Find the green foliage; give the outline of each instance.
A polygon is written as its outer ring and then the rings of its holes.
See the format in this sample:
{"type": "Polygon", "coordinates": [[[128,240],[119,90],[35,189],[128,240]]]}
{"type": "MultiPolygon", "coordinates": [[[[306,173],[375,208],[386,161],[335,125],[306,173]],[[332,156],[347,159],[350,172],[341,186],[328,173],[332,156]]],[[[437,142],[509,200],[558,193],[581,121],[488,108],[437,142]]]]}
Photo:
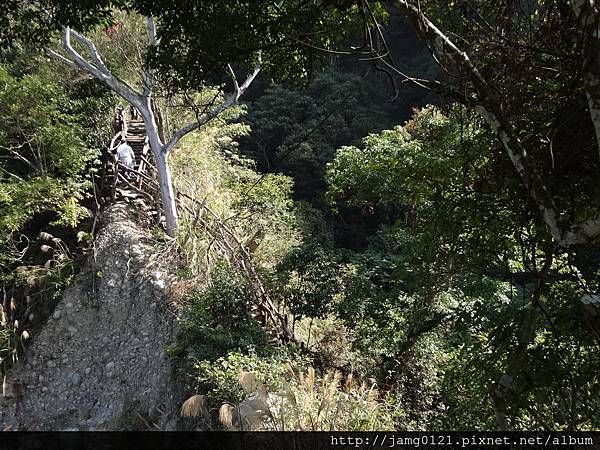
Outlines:
{"type": "MultiPolygon", "coordinates": [[[[291,316],[299,336],[322,357],[325,365],[376,376],[379,382],[394,386],[386,400],[389,408],[395,409],[395,426],[402,429],[427,429],[433,426],[444,427],[447,410],[459,407],[447,400],[447,386],[464,382],[451,379],[451,369],[460,365],[455,354],[458,343],[448,343],[442,331],[447,323],[453,323],[460,311],[503,295],[505,287],[494,280],[474,276],[469,271],[472,260],[456,254],[453,241],[465,234],[463,229],[443,230],[443,220],[453,220],[455,211],[443,203],[451,199],[463,207],[466,216],[475,201],[482,201],[476,194],[466,198],[456,195],[459,187],[470,187],[471,179],[457,180],[457,175],[463,176],[464,151],[476,142],[485,142],[482,131],[472,124],[470,134],[458,122],[430,109],[420,114],[404,129],[391,130],[366,138],[366,151],[348,147],[340,150],[328,173],[332,186],[329,198],[358,205],[366,199],[393,217],[406,206],[407,214],[391,226],[384,226],[371,238],[369,247],[362,254],[334,249],[329,234],[316,232],[322,227],[322,216],[313,209],[299,205],[303,236],[278,263],[270,277],[270,293],[291,316]],[[441,190],[455,182],[455,190],[441,190]]],[[[489,403],[482,403],[479,396],[478,414],[460,416],[464,427],[482,427],[491,416],[489,403]]],[[[481,378],[472,391],[478,395],[487,395],[488,384],[481,378]]],[[[502,362],[498,360],[496,366],[486,366],[484,377],[494,376],[502,362]]],[[[463,399],[459,406],[466,409],[474,395],[463,399]]],[[[464,222],[474,230],[481,224],[464,222]]]]}
{"type": "Polygon", "coordinates": [[[121,10],[113,10],[110,23],[98,27],[86,34],[93,41],[107,66],[116,77],[141,90],[143,88],[139,70],[145,65],[147,39],[146,18],[132,12],[125,12],[121,10]]]}
{"type": "Polygon", "coordinates": [[[186,194],[189,207],[180,209],[181,219],[180,245],[188,262],[186,266],[191,276],[208,275],[211,258],[221,258],[206,227],[215,217],[203,214],[203,223],[192,213],[203,200],[226,226],[235,233],[241,243],[252,248],[252,252],[258,261],[268,264],[276,260],[298,240],[298,218],[289,195],[293,184],[290,178],[277,174],[260,175],[256,172],[252,161],[238,155],[236,139],[248,134],[248,126],[229,122],[244,113],[242,108],[234,108],[229,114],[198,133],[186,137],[171,158],[175,188],[186,194]]]}
{"type": "MultiPolygon", "coordinates": [[[[327,48],[335,47],[342,38],[355,29],[360,32],[362,23],[358,5],[323,1],[309,2],[295,1],[282,3],[269,0],[229,2],[223,1],[190,5],[185,2],[138,1],[134,3],[142,14],[151,14],[158,18],[161,41],[153,60],[170,82],[178,86],[194,86],[207,80],[222,80],[228,63],[247,64],[254,62],[257,51],[261,51],[264,69],[276,78],[303,79],[312,68],[312,64],[323,55],[314,47],[327,48]]],[[[375,8],[380,18],[386,14],[382,8],[375,8]]]]}
{"type": "Polygon", "coordinates": [[[83,131],[77,122],[80,117],[66,112],[70,102],[63,89],[42,73],[29,75],[19,79],[13,78],[3,67],[0,71],[0,107],[2,114],[0,129],[0,150],[3,158],[0,164],[2,175],[0,182],[0,234],[5,243],[9,235],[21,228],[38,213],[51,211],[58,213],[57,223],[75,227],[88,213],[80,204],[91,184],[84,171],[96,157],[96,150],[88,147],[82,140],[83,131]]]}
{"type": "MultiPolygon", "coordinates": [[[[454,267],[461,262],[468,248],[470,260],[478,258],[484,271],[491,270],[491,255],[496,255],[501,267],[494,263],[493,270],[506,270],[509,261],[519,260],[516,233],[523,232],[519,223],[528,220],[526,206],[513,192],[520,187],[509,162],[495,152],[491,138],[480,125],[479,119],[458,107],[447,117],[432,107],[421,112],[405,127],[366,137],[364,150],[353,147],[343,147],[328,169],[327,177],[331,187],[328,193],[329,201],[334,205],[371,206],[378,214],[393,220],[399,220],[414,229],[421,242],[430,241],[430,259],[452,258],[454,267]]],[[[531,227],[527,232],[536,235],[544,232],[531,227]]]]}
{"type": "MultiPolygon", "coordinates": [[[[327,197],[334,208],[371,206],[381,217],[394,220],[394,226],[382,226],[366,251],[353,257],[344,266],[345,275],[339,305],[339,315],[353,326],[360,350],[382,352],[379,367],[397,382],[397,400],[405,412],[398,425],[413,427],[418,423],[446,429],[492,429],[495,425],[495,413],[490,393],[514,357],[514,345],[526,325],[536,271],[547,234],[515,192],[519,189],[516,177],[507,161],[499,154],[477,118],[456,107],[447,116],[430,107],[416,115],[406,126],[366,137],[363,149],[344,146],[326,172],[331,187],[327,197]],[[418,402],[413,392],[417,391],[425,402],[418,402]],[[384,356],[393,348],[391,359],[384,356]]],[[[588,346],[595,346],[584,335],[589,334],[589,314],[579,301],[584,293],[573,290],[576,278],[563,261],[570,258],[562,254],[550,269],[551,277],[541,295],[541,314],[525,359],[528,368],[516,368],[513,396],[507,406],[512,426],[519,429],[563,427],[585,429],[595,422],[587,412],[599,406],[588,396],[597,389],[597,379],[583,368],[596,364],[588,346]],[[580,407],[571,402],[576,398],[586,404],[580,407]],[[564,388],[564,379],[570,380],[569,388],[564,388]],[[554,277],[569,281],[555,282],[554,277]]]]}
{"type": "MultiPolygon", "coordinates": [[[[72,279],[74,267],[69,254],[58,247],[41,259],[50,246],[31,242],[41,223],[74,229],[87,215],[84,205],[97,142],[103,141],[102,117],[110,101],[103,90],[88,81],[60,84],[55,73],[5,38],[9,35],[45,43],[62,24],[90,31],[116,75],[140,89],[137,70],[146,62],[158,68],[164,96],[156,95],[158,106],[178,113],[165,119],[166,133],[195,117],[178,103],[183,99],[202,106],[222,99],[230,62],[238,74],[255,63],[260,49],[268,77],[306,82],[303,89],[274,84],[256,94],[249,107],[236,107],[183,141],[172,155],[174,181],[185,199],[177,245],[185,260],[180,271],[198,284],[187,297],[190,309],[184,322],[185,342],[166,350],[174,356],[189,355],[193,388],[206,394],[215,403],[244,404],[250,393],[239,381],[240,374],[256,374],[266,408],[257,429],[492,429],[503,412],[514,429],[597,429],[600,425],[597,307],[581,302],[598,289],[598,249],[594,244],[568,251],[554,246],[533,199],[515,172],[513,164],[478,115],[464,107],[448,106],[445,112],[428,106],[404,126],[395,128],[384,108],[379,79],[332,72],[314,75],[322,60],[318,48],[347,49],[362,34],[365,3],[338,1],[173,2],[137,0],[95,2],[10,2],[10,18],[0,20],[1,59],[6,63],[0,71],[0,274],[25,300],[3,308],[0,349],[3,364],[17,356],[24,337],[24,318],[45,308],[72,279]],[[318,372],[297,356],[298,348],[269,348],[266,333],[249,315],[256,299],[225,248],[229,243],[245,247],[267,283],[269,294],[313,355],[318,372]],[[155,15],[161,42],[146,55],[137,48],[145,41],[143,17],[129,12],[155,15]],[[509,394],[499,401],[500,381],[510,379],[509,394]],[[201,201],[211,208],[210,218],[198,205],[201,201]],[[387,387],[385,395],[377,395],[376,384],[387,387]],[[50,7],[51,14],[39,15],[40,7],[50,7]],[[336,216],[325,210],[325,198],[336,216]],[[24,265],[11,272],[21,257],[24,265]]],[[[561,226],[597,215],[598,195],[596,146],[582,78],[589,65],[588,44],[571,6],[557,1],[531,3],[515,14],[513,2],[444,2],[423,0],[418,6],[465,49],[493,91],[500,93],[497,105],[518,137],[556,207],[561,226]]],[[[428,76],[433,74],[428,56],[411,56],[409,67],[428,76]]],[[[466,79],[465,104],[485,99],[466,79]]],[[[385,19],[388,13],[375,1],[375,16],[385,19]]],[[[342,58],[330,57],[329,66],[343,67],[342,58]]],[[[403,32],[391,29],[398,42],[403,32]]]]}
{"type": "Polygon", "coordinates": [[[374,89],[365,79],[349,74],[332,72],[317,75],[305,91],[277,85],[268,88],[265,93],[252,103],[244,120],[250,125],[252,133],[241,141],[241,151],[258,162],[259,170],[280,171],[293,177],[295,181],[295,197],[314,202],[322,196],[326,188],[323,177],[325,164],[333,159],[335,151],[341,145],[358,142],[361,137],[370,132],[378,131],[389,123],[380,106],[386,101],[384,94],[374,89]]]}
{"type": "Polygon", "coordinates": [[[79,30],[85,30],[102,24],[107,25],[111,22],[113,8],[125,7],[127,2],[122,0],[102,0],[91,3],[87,1],[41,1],[23,2],[19,0],[8,0],[2,5],[9,14],[4,14],[0,20],[0,50],[11,49],[15,44],[22,43],[43,45],[47,43],[62,26],[68,25],[79,30]]]}
{"type": "Polygon", "coordinates": [[[274,388],[281,388],[288,366],[289,360],[285,352],[278,352],[268,355],[261,355],[254,352],[246,353],[229,352],[215,361],[199,360],[194,363],[194,376],[199,388],[215,403],[230,402],[238,405],[246,396],[243,388],[238,381],[241,373],[246,372],[253,372],[256,376],[258,381],[274,388]]]}
{"type": "Polygon", "coordinates": [[[104,145],[106,133],[106,113],[111,103],[105,91],[86,81],[63,80],[61,70],[41,59],[27,47],[14,47],[7,63],[0,65],[0,277],[6,301],[2,308],[1,371],[5,370],[18,356],[31,332],[51,313],[62,291],[73,282],[78,252],[76,235],[90,235],[79,227],[92,215],[87,207],[100,146],[104,145]]]}
{"type": "Polygon", "coordinates": [[[293,184],[291,179],[280,175],[268,174],[259,177],[253,170],[240,170],[237,177],[230,180],[232,193],[236,196],[231,206],[234,211],[238,211],[243,214],[244,226],[263,230],[280,228],[292,220],[290,211],[292,207],[290,196],[293,184]]]}
{"type": "Polygon", "coordinates": [[[222,269],[214,273],[210,286],[201,288],[189,294],[190,309],[189,316],[184,322],[183,326],[194,358],[205,360],[213,360],[232,351],[249,351],[253,349],[261,350],[265,347],[267,339],[266,335],[257,322],[251,317],[249,312],[251,304],[248,295],[248,287],[241,282],[229,271],[222,269]]]}
{"type": "Polygon", "coordinates": [[[276,270],[277,278],[273,284],[273,290],[279,296],[281,303],[287,307],[292,314],[298,317],[306,316],[320,318],[325,317],[333,308],[335,294],[339,291],[339,263],[335,253],[313,242],[309,242],[293,250],[281,261],[276,270]]]}
{"type": "Polygon", "coordinates": [[[18,323],[11,322],[10,324],[6,323],[0,323],[0,373],[4,374],[8,364],[15,364],[24,348],[24,339],[19,335],[18,328],[19,330],[18,323]]]}
{"type": "MultiPolygon", "coordinates": [[[[363,33],[363,18],[360,5],[344,2],[319,1],[313,2],[294,1],[282,3],[270,0],[232,2],[224,0],[192,5],[182,1],[113,0],[97,2],[53,0],[37,1],[24,4],[10,0],[8,7],[12,14],[2,21],[1,47],[10,48],[15,37],[29,43],[46,44],[64,25],[83,31],[99,27],[108,27],[119,23],[115,10],[135,11],[144,16],[155,16],[161,44],[155,48],[151,60],[160,70],[162,76],[173,87],[179,89],[199,86],[208,81],[218,84],[222,83],[228,64],[246,65],[255,61],[257,52],[261,51],[264,68],[275,78],[305,79],[316,61],[324,58],[320,48],[334,48],[347,42],[350,35],[363,33]]],[[[371,6],[381,22],[389,15],[378,1],[371,6]]]]}
{"type": "Polygon", "coordinates": [[[31,337],[31,332],[40,318],[47,317],[51,312],[62,291],[73,282],[75,271],[75,264],[63,241],[46,233],[47,239],[39,239],[45,243],[40,246],[41,252],[45,253],[46,262],[42,265],[36,264],[19,266],[11,273],[4,271],[0,272],[1,278],[4,284],[4,294],[10,294],[10,301],[0,305],[0,373],[4,373],[10,365],[14,364],[24,350],[26,341],[31,337]]]}

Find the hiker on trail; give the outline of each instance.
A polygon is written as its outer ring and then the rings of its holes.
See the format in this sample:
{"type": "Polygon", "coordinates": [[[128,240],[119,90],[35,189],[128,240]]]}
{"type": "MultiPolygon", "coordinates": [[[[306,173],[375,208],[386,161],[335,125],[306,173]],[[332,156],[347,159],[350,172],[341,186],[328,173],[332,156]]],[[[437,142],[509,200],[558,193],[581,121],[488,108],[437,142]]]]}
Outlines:
{"type": "Polygon", "coordinates": [[[115,113],[112,124],[113,130],[115,134],[120,132],[123,130],[124,122],[123,110],[124,110],[123,106],[119,105],[115,108],[115,113]]]}
{"type": "Polygon", "coordinates": [[[131,105],[130,108],[130,112],[131,120],[138,120],[138,119],[140,115],[139,111],[135,106],[131,105]]]}
{"type": "Polygon", "coordinates": [[[120,145],[116,149],[116,154],[118,161],[122,164],[128,168],[125,171],[124,177],[129,181],[131,174],[130,170],[134,168],[135,162],[135,155],[132,148],[127,143],[127,139],[122,139],[120,145]]]}

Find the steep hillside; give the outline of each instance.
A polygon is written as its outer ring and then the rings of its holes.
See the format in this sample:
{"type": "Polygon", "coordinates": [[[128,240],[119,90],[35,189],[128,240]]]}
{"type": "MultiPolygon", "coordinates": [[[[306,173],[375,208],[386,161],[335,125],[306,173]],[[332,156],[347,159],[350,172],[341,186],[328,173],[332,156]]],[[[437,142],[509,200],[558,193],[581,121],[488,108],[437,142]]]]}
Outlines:
{"type": "Polygon", "coordinates": [[[1,402],[0,426],[4,428],[35,430],[110,430],[135,429],[153,424],[162,429],[175,429],[179,396],[172,363],[165,349],[175,341],[178,330],[168,300],[166,267],[151,264],[152,247],[147,233],[132,221],[132,213],[122,204],[115,204],[103,213],[103,225],[96,242],[95,256],[91,256],[72,287],[67,290],[43,330],[36,335],[25,356],[14,370],[7,375],[4,385],[5,397],[1,402]]]}

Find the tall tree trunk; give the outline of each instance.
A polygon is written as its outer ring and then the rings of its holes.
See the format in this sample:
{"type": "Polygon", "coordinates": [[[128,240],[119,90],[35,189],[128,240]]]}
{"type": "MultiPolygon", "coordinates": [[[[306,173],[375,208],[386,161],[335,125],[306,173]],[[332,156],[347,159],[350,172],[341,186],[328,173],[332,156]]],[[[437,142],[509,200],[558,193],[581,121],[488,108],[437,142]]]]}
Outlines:
{"type": "Polygon", "coordinates": [[[537,318],[541,303],[542,294],[547,276],[553,261],[553,252],[549,249],[545,251],[546,258],[543,266],[536,276],[536,282],[531,301],[527,310],[524,315],[523,321],[519,330],[518,342],[508,360],[507,368],[491,391],[498,431],[509,431],[509,424],[507,413],[510,400],[523,395],[524,387],[522,378],[527,366],[528,349],[535,336],[538,324],[537,318]]]}
{"type": "Polygon", "coordinates": [[[173,237],[177,234],[178,220],[174,193],[168,160],[168,156],[163,151],[159,151],[154,153],[157,169],[159,176],[159,182],[162,200],[166,223],[166,228],[167,234],[173,237]]]}
{"type": "MultiPolygon", "coordinates": [[[[228,66],[234,85],[235,91],[227,96],[222,103],[205,112],[194,122],[190,123],[176,131],[167,142],[165,138],[162,120],[158,107],[154,112],[152,97],[155,77],[154,69],[146,68],[143,73],[143,92],[139,92],[110,72],[93,42],[81,34],[67,27],[63,31],[63,46],[68,58],[51,49],[46,49],[49,56],[73,68],[78,68],[92,75],[100,82],[112,90],[139,110],[143,118],[149,142],[156,160],[161,196],[166,223],[166,231],[171,237],[177,234],[178,220],[173,186],[167,158],[170,151],[182,137],[204,125],[237,102],[258,74],[260,70],[260,53],[253,72],[249,74],[244,82],[240,86],[232,67],[228,66]],[[72,37],[87,49],[89,61],[80,54],[72,45],[71,41],[72,37]]],[[[147,22],[149,45],[153,46],[157,44],[156,29],[152,17],[148,17],[147,22]]]]}
{"type": "Polygon", "coordinates": [[[177,212],[174,192],[168,160],[168,156],[164,151],[164,145],[160,138],[158,128],[152,108],[150,99],[146,99],[142,113],[149,142],[154,155],[157,169],[161,196],[166,223],[166,232],[171,236],[175,236],[177,232],[178,222],[177,212]]]}
{"type": "Polygon", "coordinates": [[[582,48],[584,59],[583,63],[584,83],[584,88],[587,100],[590,115],[594,128],[598,150],[600,156],[600,42],[600,15],[595,0],[571,0],[571,5],[579,23],[579,37],[582,41],[583,46],[582,48]]]}

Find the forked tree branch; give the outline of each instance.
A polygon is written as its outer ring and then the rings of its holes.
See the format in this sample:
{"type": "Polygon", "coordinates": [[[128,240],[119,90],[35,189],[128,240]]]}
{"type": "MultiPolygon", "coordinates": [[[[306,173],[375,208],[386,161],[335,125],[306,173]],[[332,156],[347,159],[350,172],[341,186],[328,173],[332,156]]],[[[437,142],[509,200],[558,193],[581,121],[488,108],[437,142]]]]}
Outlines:
{"type": "Polygon", "coordinates": [[[134,88],[118,78],[111,73],[104,63],[95,45],[89,39],[77,32],[67,27],[63,28],[62,44],[67,56],[66,57],[51,49],[47,49],[48,55],[59,61],[72,67],[76,67],[89,73],[101,82],[133,105],[137,107],[141,106],[141,94],[137,92],[134,88]],[[71,40],[71,36],[87,48],[93,63],[84,58],[73,46],[71,40]]]}
{"type": "Polygon", "coordinates": [[[163,150],[167,155],[183,136],[197,129],[211,120],[217,117],[219,114],[238,102],[241,97],[256,77],[260,71],[261,65],[260,57],[252,73],[248,75],[246,79],[242,85],[238,85],[237,80],[231,66],[228,66],[234,82],[234,91],[226,96],[223,102],[197,117],[197,120],[183,127],[176,131],[168,142],[164,145],[163,150]]]}

